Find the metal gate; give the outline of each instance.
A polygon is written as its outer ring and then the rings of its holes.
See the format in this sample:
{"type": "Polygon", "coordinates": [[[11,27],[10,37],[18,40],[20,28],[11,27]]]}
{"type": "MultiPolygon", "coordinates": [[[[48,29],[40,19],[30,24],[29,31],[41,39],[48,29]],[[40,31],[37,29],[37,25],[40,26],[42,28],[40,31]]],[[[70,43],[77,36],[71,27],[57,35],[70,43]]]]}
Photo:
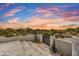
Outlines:
{"type": "Polygon", "coordinates": [[[48,45],[50,45],[50,36],[46,34],[44,34],[43,37],[43,42],[48,45]]]}

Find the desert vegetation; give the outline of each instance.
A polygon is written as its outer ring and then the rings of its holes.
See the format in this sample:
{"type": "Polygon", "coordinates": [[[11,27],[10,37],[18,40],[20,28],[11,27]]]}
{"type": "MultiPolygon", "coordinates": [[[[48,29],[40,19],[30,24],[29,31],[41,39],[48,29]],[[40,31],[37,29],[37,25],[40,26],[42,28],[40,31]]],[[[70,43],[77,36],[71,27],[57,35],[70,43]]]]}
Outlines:
{"type": "Polygon", "coordinates": [[[78,27],[74,29],[73,28],[69,28],[64,30],[58,30],[50,29],[52,30],[40,29],[35,29],[35,30],[30,28],[22,29],[23,28],[16,29],[10,28],[4,29],[0,29],[0,36],[10,37],[17,36],[24,36],[28,34],[36,34],[34,35],[39,34],[44,34],[51,35],[55,35],[56,38],[62,37],[61,38],[67,37],[71,38],[71,35],[79,36],[79,27],[78,27]]]}

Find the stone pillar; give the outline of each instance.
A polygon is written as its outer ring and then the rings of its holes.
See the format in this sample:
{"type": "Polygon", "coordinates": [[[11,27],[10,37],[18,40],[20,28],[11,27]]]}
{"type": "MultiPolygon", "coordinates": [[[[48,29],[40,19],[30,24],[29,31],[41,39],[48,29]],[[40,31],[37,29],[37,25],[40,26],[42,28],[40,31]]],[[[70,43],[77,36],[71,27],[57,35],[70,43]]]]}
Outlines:
{"type": "Polygon", "coordinates": [[[72,56],[76,56],[77,54],[77,52],[75,48],[75,43],[72,43],[72,56]]]}
{"type": "Polygon", "coordinates": [[[53,39],[55,38],[52,36],[50,36],[50,47],[49,47],[51,51],[52,51],[53,39]]]}
{"type": "Polygon", "coordinates": [[[41,44],[43,40],[43,35],[41,34],[39,36],[41,44]]]}
{"type": "Polygon", "coordinates": [[[79,56],[79,37],[73,37],[72,44],[72,55],[75,56],[79,56]]]}
{"type": "Polygon", "coordinates": [[[37,34],[37,40],[40,41],[41,44],[43,40],[43,35],[41,34],[37,34]]]}

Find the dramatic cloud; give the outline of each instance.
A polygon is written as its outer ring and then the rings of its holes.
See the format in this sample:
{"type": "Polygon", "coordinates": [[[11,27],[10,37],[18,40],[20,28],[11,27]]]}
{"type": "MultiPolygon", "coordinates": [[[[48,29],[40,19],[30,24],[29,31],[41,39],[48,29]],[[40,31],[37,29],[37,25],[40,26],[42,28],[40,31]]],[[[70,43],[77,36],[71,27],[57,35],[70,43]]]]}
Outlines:
{"type": "Polygon", "coordinates": [[[45,8],[37,8],[35,11],[35,13],[42,13],[45,14],[50,12],[45,8]]]}
{"type": "Polygon", "coordinates": [[[21,19],[19,18],[13,18],[9,20],[8,21],[8,22],[4,24],[1,24],[1,28],[5,28],[3,29],[10,28],[14,28],[15,29],[23,27],[23,22],[22,24],[19,20],[21,19]]]}
{"type": "MultiPolygon", "coordinates": [[[[63,29],[67,28],[72,27],[68,25],[77,24],[79,23],[79,10],[77,9],[78,10],[72,9],[74,10],[69,9],[70,6],[65,5],[67,6],[64,5],[63,7],[63,5],[59,6],[52,6],[54,5],[50,6],[45,6],[47,7],[43,6],[45,7],[37,6],[34,7],[36,8],[30,7],[32,8],[28,8],[28,6],[25,5],[25,4],[21,6],[20,5],[16,6],[15,7],[14,9],[14,5],[12,9],[9,9],[5,11],[7,13],[4,13],[4,18],[8,19],[9,19],[11,20],[9,20],[6,24],[0,25],[4,28],[9,28],[7,27],[12,28],[24,28],[29,27],[35,29],[52,29],[52,28],[56,29],[60,29],[65,28],[63,29]],[[15,18],[11,19],[10,18],[12,18],[9,16],[15,17],[13,16],[21,17],[19,18],[15,18]],[[25,19],[26,18],[26,20],[22,20],[25,19]],[[25,12],[20,12],[23,11],[25,12]],[[17,14],[20,13],[22,14],[17,14]],[[27,7],[27,9],[25,8],[27,7]],[[19,6],[21,7],[18,7],[19,6]],[[10,12],[7,12],[8,11],[10,12]]],[[[6,7],[11,5],[9,4],[5,4],[6,7]]],[[[1,10],[3,7],[0,8],[1,10]]]]}
{"type": "Polygon", "coordinates": [[[25,7],[16,7],[16,8],[11,10],[11,11],[4,14],[5,17],[12,16],[13,16],[18,12],[22,11],[24,8],[25,7]]]}
{"type": "Polygon", "coordinates": [[[53,19],[48,18],[44,18],[32,17],[31,20],[30,19],[28,23],[26,24],[30,25],[28,26],[34,29],[53,29],[51,28],[56,29],[65,29],[71,27],[75,28],[77,26],[69,26],[69,25],[74,23],[70,23],[64,20],[66,19],[62,18],[51,18],[53,19]],[[68,25],[68,23],[69,23],[69,24],[68,25]]]}
{"type": "Polygon", "coordinates": [[[45,8],[38,8],[33,12],[39,15],[40,14],[46,17],[52,16],[54,14],[52,13],[48,10],[45,8]]]}
{"type": "Polygon", "coordinates": [[[69,22],[79,22],[79,16],[72,16],[74,17],[69,17],[64,21],[69,22]]]}
{"type": "Polygon", "coordinates": [[[30,21],[32,23],[36,25],[41,24],[55,24],[64,22],[64,19],[62,18],[55,18],[57,19],[51,18],[42,18],[36,17],[32,17],[30,21]]]}
{"type": "Polygon", "coordinates": [[[61,7],[55,6],[46,8],[41,7],[37,8],[34,12],[34,13],[41,14],[46,17],[55,16],[61,16],[59,14],[64,11],[61,7]]]}
{"type": "Polygon", "coordinates": [[[58,6],[54,6],[52,7],[46,8],[50,11],[55,12],[63,12],[65,10],[58,6]]]}
{"type": "Polygon", "coordinates": [[[61,15],[65,20],[65,22],[79,22],[79,10],[75,10],[73,11],[67,11],[63,13],[61,13],[61,15]]]}
{"type": "Polygon", "coordinates": [[[73,11],[68,11],[61,14],[61,16],[65,17],[66,18],[75,16],[79,16],[79,10],[75,10],[73,11]]]}
{"type": "Polygon", "coordinates": [[[53,19],[48,18],[44,18],[32,17],[31,19],[25,22],[21,22],[20,19],[21,18],[14,18],[9,20],[8,23],[3,24],[2,23],[1,28],[15,28],[13,29],[21,28],[25,28],[29,27],[33,29],[53,29],[51,28],[56,29],[65,29],[71,27],[77,27],[75,26],[69,26],[69,25],[74,23],[69,23],[69,24],[68,26],[68,22],[63,19],[65,18],[55,18],[57,19],[51,18],[53,19]]]}
{"type": "Polygon", "coordinates": [[[16,23],[14,24],[19,23],[20,23],[20,18],[14,18],[12,19],[11,19],[7,22],[10,23],[16,23]]]}

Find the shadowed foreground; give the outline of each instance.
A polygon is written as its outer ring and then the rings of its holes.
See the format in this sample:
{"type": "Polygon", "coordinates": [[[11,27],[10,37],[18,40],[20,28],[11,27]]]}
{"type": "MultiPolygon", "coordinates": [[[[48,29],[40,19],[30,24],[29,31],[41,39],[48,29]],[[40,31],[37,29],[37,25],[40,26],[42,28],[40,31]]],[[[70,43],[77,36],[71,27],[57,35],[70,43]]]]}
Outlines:
{"type": "Polygon", "coordinates": [[[44,56],[48,56],[49,55],[50,57],[51,54],[48,46],[42,43],[40,43],[40,44],[29,41],[21,41],[17,40],[19,41],[14,41],[8,42],[0,43],[0,55],[3,56],[41,56],[39,55],[44,56]]]}

